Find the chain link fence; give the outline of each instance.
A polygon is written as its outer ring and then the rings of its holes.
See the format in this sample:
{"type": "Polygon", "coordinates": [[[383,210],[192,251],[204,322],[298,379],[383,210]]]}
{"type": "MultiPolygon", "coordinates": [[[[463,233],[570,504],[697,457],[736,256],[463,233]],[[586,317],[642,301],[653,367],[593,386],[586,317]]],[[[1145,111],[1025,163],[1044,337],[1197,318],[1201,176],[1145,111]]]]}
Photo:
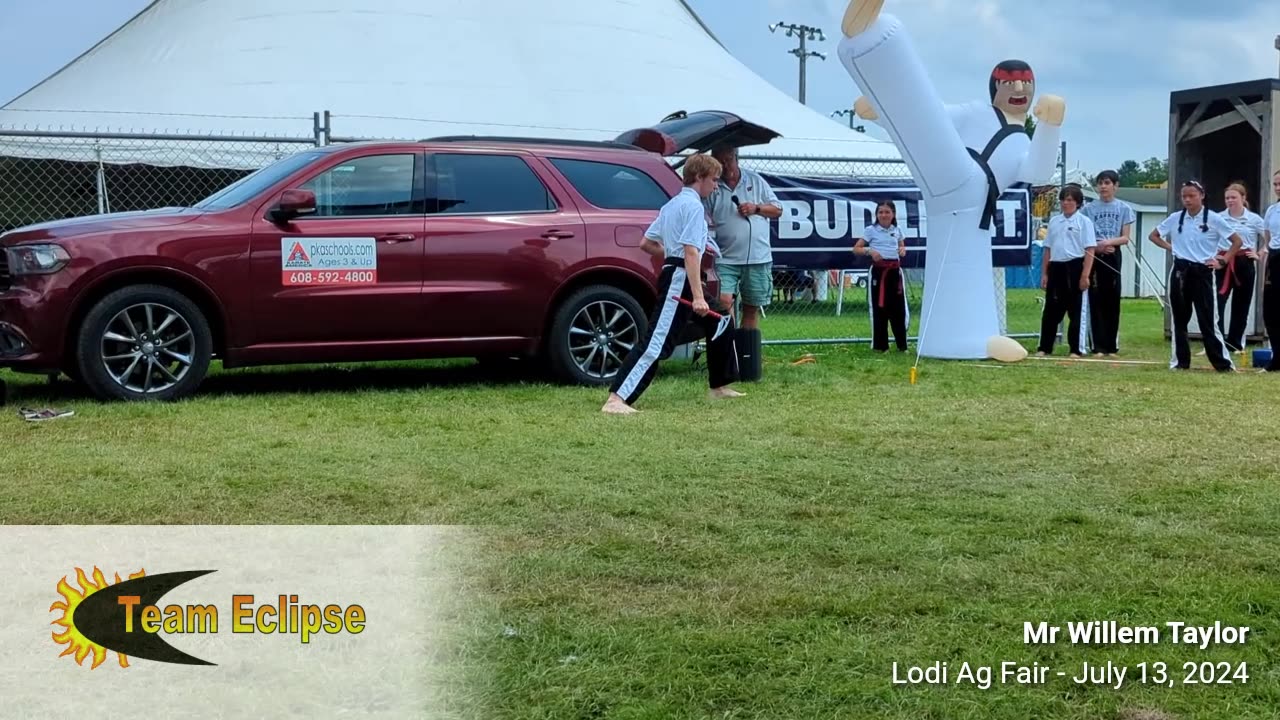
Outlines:
{"type": "MultiPolygon", "coordinates": [[[[813,268],[810,263],[788,265],[785,254],[776,253],[773,270],[774,294],[761,325],[766,344],[809,344],[813,342],[871,343],[871,272],[863,262],[852,268],[842,267],[813,268]]],[[[1058,186],[1033,187],[1029,203],[1032,246],[1030,262],[1025,265],[995,268],[992,279],[1003,333],[1016,337],[1038,337],[1044,300],[1040,284],[1040,248],[1037,239],[1055,208],[1058,186]]],[[[836,158],[784,158],[743,155],[739,158],[743,166],[768,175],[821,179],[842,178],[900,187],[913,187],[915,183],[903,161],[836,158]]],[[[908,333],[914,343],[923,311],[924,269],[904,270],[909,322],[908,333]]],[[[847,246],[851,247],[864,226],[860,213],[854,212],[849,222],[847,246]]]]}
{"type": "MultiPolygon", "coordinates": [[[[305,148],[359,139],[330,136],[328,114],[322,127],[317,120],[316,131],[294,137],[255,137],[54,132],[0,129],[0,231],[51,220],[95,214],[191,205],[257,169],[305,148]]],[[[773,297],[761,325],[766,342],[791,344],[871,342],[869,275],[867,269],[794,267],[775,260],[773,297]]],[[[742,165],[773,175],[806,178],[840,178],[913,184],[902,161],[804,157],[766,158],[743,155],[742,165]]],[[[1024,267],[997,268],[994,279],[1005,332],[1019,337],[1038,333],[1043,294],[1039,288],[1039,247],[1033,247],[1032,262],[1024,267]]],[[[911,317],[910,335],[915,338],[922,309],[923,270],[906,270],[906,296],[911,317]]],[[[1033,238],[1056,204],[1056,186],[1038,189],[1032,203],[1033,238]]],[[[861,230],[854,212],[849,238],[861,230]]]]}
{"type": "Polygon", "coordinates": [[[57,133],[0,129],[0,230],[71,217],[191,205],[258,169],[316,143],[315,138],[154,135],[99,133],[57,133]]]}

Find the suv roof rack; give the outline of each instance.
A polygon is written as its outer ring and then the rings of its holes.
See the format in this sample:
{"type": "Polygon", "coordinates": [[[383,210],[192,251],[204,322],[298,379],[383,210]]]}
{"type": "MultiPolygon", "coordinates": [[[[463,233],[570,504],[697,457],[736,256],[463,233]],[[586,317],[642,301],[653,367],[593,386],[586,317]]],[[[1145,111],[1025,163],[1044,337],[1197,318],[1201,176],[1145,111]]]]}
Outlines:
{"type": "Polygon", "coordinates": [[[605,148],[643,152],[644,149],[631,144],[612,141],[594,141],[537,137],[493,136],[465,135],[454,135],[422,139],[423,143],[432,142],[438,143],[455,142],[489,142],[504,143],[550,145],[605,148]]]}

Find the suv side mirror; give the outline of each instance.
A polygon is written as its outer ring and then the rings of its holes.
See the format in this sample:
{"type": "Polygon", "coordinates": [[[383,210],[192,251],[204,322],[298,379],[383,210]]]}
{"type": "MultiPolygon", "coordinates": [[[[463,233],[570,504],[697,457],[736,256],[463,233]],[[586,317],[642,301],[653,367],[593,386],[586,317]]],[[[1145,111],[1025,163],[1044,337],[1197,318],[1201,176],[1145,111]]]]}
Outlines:
{"type": "Polygon", "coordinates": [[[290,189],[283,192],[279,201],[270,212],[271,220],[279,222],[287,222],[301,216],[310,215],[316,213],[316,197],[314,191],[297,189],[290,189]]]}

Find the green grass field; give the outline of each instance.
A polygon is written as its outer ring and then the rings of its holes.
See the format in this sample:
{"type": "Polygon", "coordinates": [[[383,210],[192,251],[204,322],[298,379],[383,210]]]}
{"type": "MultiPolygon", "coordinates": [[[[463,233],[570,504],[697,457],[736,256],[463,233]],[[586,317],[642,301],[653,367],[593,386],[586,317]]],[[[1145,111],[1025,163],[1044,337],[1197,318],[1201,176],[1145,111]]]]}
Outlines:
{"type": "MultiPolygon", "coordinates": [[[[817,338],[838,339],[858,338],[869,339],[872,333],[866,288],[847,288],[838,316],[835,290],[824,303],[801,300],[791,304],[776,302],[766,312],[767,339],[777,341],[782,340],[791,341],[817,338]]],[[[1005,302],[1007,331],[1016,334],[1039,333],[1043,292],[1028,290],[1016,289],[1009,291],[1005,302]]],[[[909,313],[909,334],[914,336],[918,333],[921,313],[921,288],[917,285],[908,285],[909,313]]]]}
{"type": "Polygon", "coordinates": [[[770,347],[763,382],[746,386],[747,398],[715,404],[705,400],[704,375],[681,362],[668,365],[631,418],[601,416],[601,391],[543,385],[487,374],[466,363],[234,371],[216,374],[196,400],[170,405],[105,405],[86,400],[69,386],[9,375],[13,404],[71,406],[77,416],[48,424],[25,424],[8,409],[0,423],[5,471],[0,487],[0,521],[7,523],[414,523],[475,525],[484,537],[485,561],[475,581],[483,594],[462,650],[472,678],[456,700],[482,717],[522,719],[817,718],[951,719],[1274,718],[1280,705],[1280,549],[1280,499],[1275,407],[1280,388],[1272,375],[1169,372],[1158,304],[1126,302],[1123,325],[1125,358],[1157,361],[1146,367],[1044,360],[1016,364],[922,361],[918,385],[907,382],[914,355],[875,355],[864,346],[770,347]],[[1060,623],[1097,619],[1163,627],[1168,620],[1253,627],[1245,646],[1027,646],[1021,641],[1024,621],[1060,623]],[[1058,677],[1041,686],[1000,685],[1000,662],[1039,663],[1075,674],[1084,662],[1163,663],[1179,682],[1187,661],[1248,662],[1248,684],[1159,687],[1132,682],[1121,690],[1078,686],[1058,677]],[[952,686],[893,686],[891,667],[949,662],[952,686]],[[963,661],[998,666],[991,690],[953,684],[963,661]],[[817,363],[790,364],[810,351],[817,363]]]}

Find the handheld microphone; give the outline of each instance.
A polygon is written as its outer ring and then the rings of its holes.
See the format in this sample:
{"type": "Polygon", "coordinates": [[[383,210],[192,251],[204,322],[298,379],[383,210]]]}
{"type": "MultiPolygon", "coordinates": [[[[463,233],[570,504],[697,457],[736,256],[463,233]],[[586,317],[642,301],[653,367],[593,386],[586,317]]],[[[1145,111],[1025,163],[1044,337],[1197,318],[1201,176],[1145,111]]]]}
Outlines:
{"type": "Polygon", "coordinates": [[[740,205],[740,203],[739,199],[736,195],[732,195],[734,196],[731,196],[731,200],[735,206],[736,207],[740,205]]]}

